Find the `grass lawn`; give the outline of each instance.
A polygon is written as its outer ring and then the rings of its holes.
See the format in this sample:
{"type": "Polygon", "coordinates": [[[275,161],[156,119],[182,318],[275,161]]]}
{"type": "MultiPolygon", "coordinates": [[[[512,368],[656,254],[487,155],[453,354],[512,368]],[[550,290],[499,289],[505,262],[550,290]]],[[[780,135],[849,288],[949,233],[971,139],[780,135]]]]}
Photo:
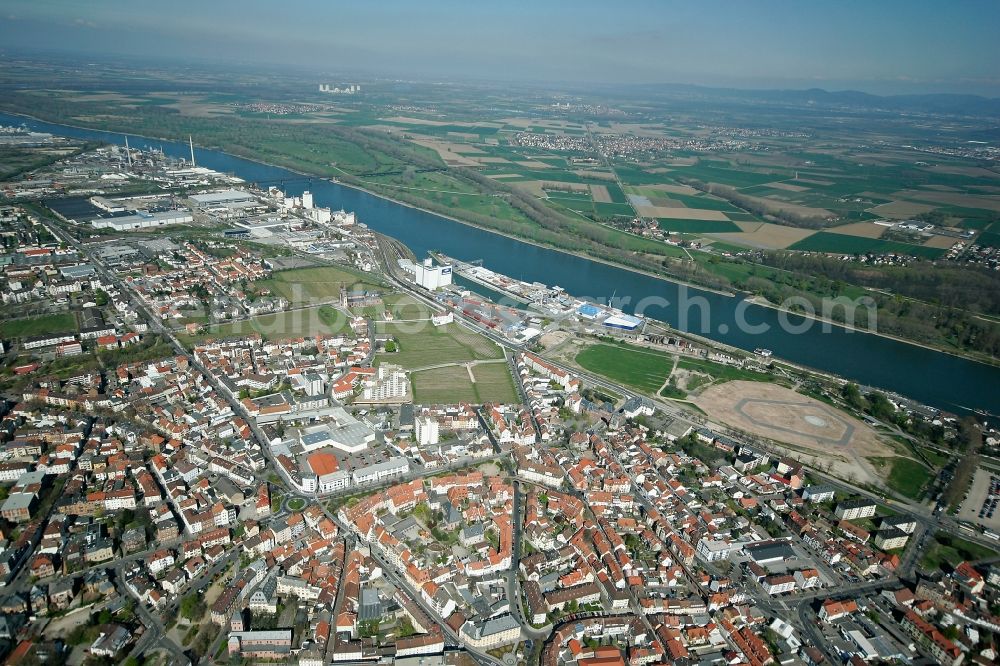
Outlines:
{"type": "Polygon", "coordinates": [[[912,499],[919,498],[927,482],[931,477],[931,473],[926,466],[915,460],[905,457],[897,457],[893,458],[877,458],[872,460],[876,465],[883,467],[887,464],[891,465],[887,479],[888,486],[893,490],[912,499]]]}
{"type": "Polygon", "coordinates": [[[759,381],[771,381],[772,377],[767,374],[718,363],[703,359],[697,359],[681,358],[677,367],[709,374],[722,382],[736,380],[759,381]]]}
{"type": "Polygon", "coordinates": [[[418,368],[438,364],[502,358],[503,352],[497,345],[486,338],[454,324],[436,327],[429,322],[425,322],[377,324],[378,332],[391,334],[398,341],[399,351],[391,354],[385,353],[379,354],[380,361],[396,364],[408,369],[418,368]]]}
{"type": "Polygon", "coordinates": [[[585,369],[630,386],[648,393],[656,392],[663,384],[673,366],[673,358],[667,354],[623,345],[596,344],[586,348],[576,356],[575,362],[585,369]]]}
{"type": "Polygon", "coordinates": [[[517,395],[513,380],[507,363],[492,363],[488,364],[478,364],[471,369],[476,380],[475,384],[477,393],[483,402],[494,402],[511,403],[517,401],[517,395]]]}
{"type": "Polygon", "coordinates": [[[680,399],[686,399],[688,393],[674,386],[667,385],[660,390],[659,395],[667,398],[680,399]]]}
{"type": "Polygon", "coordinates": [[[921,447],[921,451],[931,463],[938,467],[943,467],[950,460],[949,456],[929,447],[921,447]]]}
{"type": "Polygon", "coordinates": [[[177,334],[178,338],[188,343],[194,343],[206,340],[237,337],[258,333],[264,338],[270,340],[314,336],[318,334],[336,334],[349,328],[349,320],[343,313],[330,306],[322,306],[318,308],[311,308],[257,316],[251,319],[208,326],[205,331],[196,335],[177,334]]]}
{"type": "Polygon", "coordinates": [[[471,379],[466,366],[450,366],[416,372],[411,375],[415,403],[426,404],[454,404],[462,401],[478,404],[489,402],[512,403],[518,399],[511,376],[506,363],[491,363],[473,366],[472,370],[475,382],[471,379]]]}
{"type": "Polygon", "coordinates": [[[77,332],[77,323],[73,313],[66,313],[52,314],[29,318],[5,320],[0,323],[0,338],[13,338],[28,337],[50,333],[77,332]]]}
{"type": "Polygon", "coordinates": [[[430,308],[420,301],[407,294],[390,294],[383,297],[383,305],[373,306],[368,306],[362,309],[363,316],[379,321],[384,320],[386,311],[390,312],[394,320],[405,320],[426,319],[433,315],[430,308]]]}
{"type": "Polygon", "coordinates": [[[285,298],[293,305],[312,304],[318,302],[327,302],[339,299],[341,286],[346,287],[348,291],[375,290],[380,286],[374,278],[344,267],[323,266],[288,270],[274,273],[271,278],[258,282],[256,286],[268,288],[274,293],[285,298]]]}
{"type": "Polygon", "coordinates": [[[937,569],[946,563],[952,567],[966,560],[975,560],[995,556],[996,552],[991,549],[943,532],[938,532],[935,536],[934,541],[926,550],[920,561],[921,567],[928,569],[937,569]]]}
{"type": "Polygon", "coordinates": [[[305,499],[299,498],[291,498],[287,503],[287,507],[292,511],[301,511],[305,507],[306,503],[305,499]]]}

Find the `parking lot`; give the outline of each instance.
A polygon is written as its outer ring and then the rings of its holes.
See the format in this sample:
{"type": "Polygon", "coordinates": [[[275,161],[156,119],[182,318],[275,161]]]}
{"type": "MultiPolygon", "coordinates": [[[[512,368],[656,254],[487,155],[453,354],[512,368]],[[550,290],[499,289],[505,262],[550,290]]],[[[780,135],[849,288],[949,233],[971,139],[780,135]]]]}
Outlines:
{"type": "Polygon", "coordinates": [[[988,529],[995,531],[1000,530],[1000,472],[996,472],[986,469],[980,468],[975,473],[971,487],[961,506],[958,518],[982,525],[988,529]]]}

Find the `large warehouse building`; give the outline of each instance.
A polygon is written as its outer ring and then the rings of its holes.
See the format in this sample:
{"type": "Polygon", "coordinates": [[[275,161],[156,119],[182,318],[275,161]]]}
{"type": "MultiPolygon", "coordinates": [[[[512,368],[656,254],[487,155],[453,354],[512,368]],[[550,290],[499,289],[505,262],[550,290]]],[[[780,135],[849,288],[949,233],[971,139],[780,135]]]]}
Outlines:
{"type": "Polygon", "coordinates": [[[193,222],[193,217],[189,211],[183,210],[175,210],[152,213],[142,212],[133,215],[109,218],[98,218],[91,221],[91,225],[95,228],[109,228],[119,231],[124,231],[179,224],[185,224],[193,222]]]}

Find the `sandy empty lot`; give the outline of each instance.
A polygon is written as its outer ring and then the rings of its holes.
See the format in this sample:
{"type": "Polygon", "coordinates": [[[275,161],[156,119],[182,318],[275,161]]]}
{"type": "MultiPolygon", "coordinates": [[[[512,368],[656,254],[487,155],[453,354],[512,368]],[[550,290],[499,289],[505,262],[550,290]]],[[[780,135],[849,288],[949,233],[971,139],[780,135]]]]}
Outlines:
{"type": "Polygon", "coordinates": [[[794,456],[810,464],[820,464],[828,460],[840,475],[881,482],[879,475],[865,458],[893,456],[892,450],[880,441],[874,430],[861,421],[824,403],[781,386],[762,382],[733,381],[709,387],[693,400],[709,417],[730,427],[782,444],[789,444],[794,456]]]}

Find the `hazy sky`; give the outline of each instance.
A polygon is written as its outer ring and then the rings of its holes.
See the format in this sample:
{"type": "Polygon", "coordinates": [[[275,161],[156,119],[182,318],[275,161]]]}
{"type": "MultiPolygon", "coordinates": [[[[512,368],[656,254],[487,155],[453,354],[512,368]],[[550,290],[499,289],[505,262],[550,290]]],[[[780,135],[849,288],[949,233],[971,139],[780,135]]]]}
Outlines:
{"type": "Polygon", "coordinates": [[[461,78],[578,82],[672,82],[722,86],[855,88],[873,92],[972,92],[1000,97],[1000,1],[907,0],[692,1],[618,0],[513,1],[287,0],[283,2],[247,0],[94,0],[86,1],[4,0],[0,5],[0,50],[49,49],[81,53],[227,62],[289,64],[335,72],[436,79],[461,78]]]}

